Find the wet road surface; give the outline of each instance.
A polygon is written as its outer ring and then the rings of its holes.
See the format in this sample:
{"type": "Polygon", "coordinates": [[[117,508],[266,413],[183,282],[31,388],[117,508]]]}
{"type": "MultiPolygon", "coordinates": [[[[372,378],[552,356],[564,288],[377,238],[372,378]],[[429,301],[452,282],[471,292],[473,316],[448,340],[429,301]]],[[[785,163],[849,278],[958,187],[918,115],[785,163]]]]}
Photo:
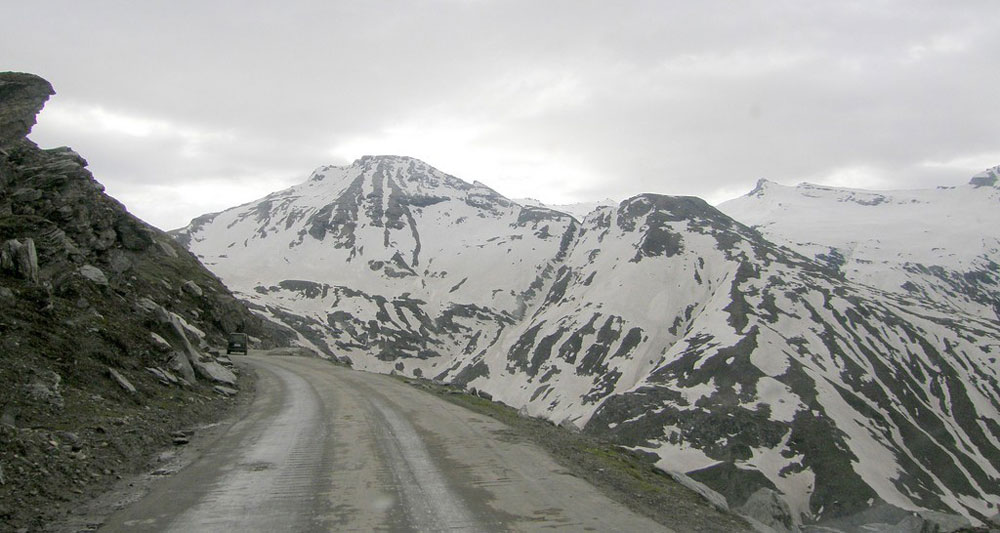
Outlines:
{"type": "Polygon", "coordinates": [[[608,499],[590,485],[568,473],[540,449],[511,435],[504,425],[489,417],[476,414],[387,376],[354,371],[316,359],[252,355],[245,358],[259,373],[257,396],[245,417],[234,423],[193,462],[175,474],[155,482],[147,496],[110,517],[99,531],[241,532],[316,531],[670,531],[608,499]]]}

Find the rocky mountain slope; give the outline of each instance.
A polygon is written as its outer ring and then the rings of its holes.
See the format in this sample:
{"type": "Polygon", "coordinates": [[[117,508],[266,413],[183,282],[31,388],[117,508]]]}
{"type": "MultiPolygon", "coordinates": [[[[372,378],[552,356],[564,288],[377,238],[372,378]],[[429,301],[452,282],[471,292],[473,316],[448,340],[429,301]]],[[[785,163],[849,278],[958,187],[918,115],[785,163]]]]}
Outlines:
{"type": "Polygon", "coordinates": [[[101,491],[114,480],[144,466],[153,451],[171,445],[175,431],[219,415],[239,383],[236,374],[208,350],[222,345],[225,333],[240,329],[267,341],[282,334],[236,300],[218,280],[166,234],[142,222],[106,194],[88,170],[86,161],[70,148],[40,149],[26,138],[40,109],[54,90],[48,82],[31,74],[0,73],[0,529],[14,531],[23,528],[37,530],[56,514],[74,508],[77,502],[101,491]]]}
{"type": "Polygon", "coordinates": [[[1000,226],[1000,167],[993,167],[974,177],[966,185],[925,190],[871,191],[826,187],[804,183],[792,188],[763,180],[748,195],[720,204],[719,209],[741,222],[751,225],[769,239],[834,268],[848,279],[965,313],[1000,322],[1000,226]]]}
{"type": "Polygon", "coordinates": [[[202,217],[174,235],[255,308],[297,330],[297,342],[366,369],[434,378],[466,386],[537,416],[611,438],[652,455],[663,468],[713,498],[780,531],[820,524],[849,530],[878,522],[907,531],[933,524],[984,522],[997,513],[1000,497],[1000,387],[996,359],[1000,351],[1000,327],[995,321],[927,303],[924,299],[849,281],[835,266],[781,247],[696,198],[640,195],[613,207],[600,207],[581,220],[560,212],[511,202],[480,183],[469,184],[407,157],[365,157],[348,166],[318,168],[305,183],[223,212],[202,217]]]}

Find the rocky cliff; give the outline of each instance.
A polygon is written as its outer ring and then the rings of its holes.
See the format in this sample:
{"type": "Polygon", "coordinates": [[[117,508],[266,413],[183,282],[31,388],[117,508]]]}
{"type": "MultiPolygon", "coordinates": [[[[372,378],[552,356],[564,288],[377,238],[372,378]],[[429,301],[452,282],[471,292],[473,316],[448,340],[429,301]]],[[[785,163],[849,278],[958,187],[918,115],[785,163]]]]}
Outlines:
{"type": "Polygon", "coordinates": [[[162,232],[140,221],[107,194],[87,169],[87,161],[70,148],[41,149],[26,138],[41,107],[54,92],[49,82],[28,73],[0,73],[0,529],[36,528],[64,507],[100,490],[117,477],[143,465],[151,450],[172,444],[171,433],[213,416],[236,391],[240,381],[226,358],[213,355],[212,347],[220,347],[227,332],[242,330],[264,342],[280,341],[282,333],[247,309],[189,253],[162,232]]]}

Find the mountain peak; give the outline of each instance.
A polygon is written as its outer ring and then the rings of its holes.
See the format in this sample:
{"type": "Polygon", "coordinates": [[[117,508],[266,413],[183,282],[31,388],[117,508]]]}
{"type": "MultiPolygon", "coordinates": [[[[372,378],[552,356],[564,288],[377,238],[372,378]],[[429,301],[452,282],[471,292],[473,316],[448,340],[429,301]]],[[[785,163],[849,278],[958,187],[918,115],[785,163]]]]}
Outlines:
{"type": "Polygon", "coordinates": [[[766,179],[762,178],[757,181],[755,186],[746,196],[757,196],[763,194],[768,186],[774,185],[774,183],[766,179]]]}
{"type": "Polygon", "coordinates": [[[351,166],[363,166],[380,163],[401,163],[408,164],[413,163],[428,166],[427,163],[413,157],[387,154],[382,154],[380,155],[365,155],[354,161],[351,166]]]}

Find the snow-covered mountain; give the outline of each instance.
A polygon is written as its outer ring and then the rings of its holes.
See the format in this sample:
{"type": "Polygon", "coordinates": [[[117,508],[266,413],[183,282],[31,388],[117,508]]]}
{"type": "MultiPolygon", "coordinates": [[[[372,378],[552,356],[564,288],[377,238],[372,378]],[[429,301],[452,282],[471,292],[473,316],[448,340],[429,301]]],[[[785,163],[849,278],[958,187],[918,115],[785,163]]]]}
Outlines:
{"type": "Polygon", "coordinates": [[[930,304],[910,294],[885,291],[846,279],[837,268],[775,244],[697,198],[642,195],[594,211],[581,220],[554,210],[517,204],[480,184],[469,184],[410,158],[364,157],[348,167],[321,167],[304,183],[221,213],[201,217],[175,235],[258,311],[297,329],[301,343],[365,369],[436,378],[474,388],[535,415],[576,426],[654,455],[662,468],[781,531],[815,523],[852,528],[863,522],[906,522],[908,511],[955,513],[978,522],[996,514],[1000,499],[1000,390],[996,358],[1000,353],[1000,326],[997,321],[930,304]]]}
{"type": "Polygon", "coordinates": [[[719,209],[736,219],[757,229],[768,239],[829,265],[849,279],[885,290],[913,297],[1000,322],[1000,167],[994,167],[972,178],[967,185],[924,190],[870,191],[819,186],[805,183],[791,188],[763,180],[748,195],[718,205],[719,209]]]}
{"type": "Polygon", "coordinates": [[[549,209],[571,215],[578,220],[583,220],[588,215],[595,210],[602,207],[615,207],[619,204],[613,200],[609,199],[593,202],[582,202],[567,204],[545,204],[533,198],[521,198],[512,200],[520,205],[527,207],[539,207],[549,209]]]}
{"type": "Polygon", "coordinates": [[[478,352],[494,340],[499,331],[520,320],[533,299],[565,255],[579,227],[571,216],[542,208],[523,208],[481,184],[470,184],[444,174],[415,159],[395,157],[365,157],[349,167],[321,167],[305,183],[267,196],[259,201],[198,219],[176,235],[231,287],[302,333],[302,343],[328,355],[351,358],[358,367],[380,371],[403,370],[431,376],[446,373],[450,363],[441,354],[478,352]],[[469,334],[486,326],[490,329],[478,335],[469,334]]]}

